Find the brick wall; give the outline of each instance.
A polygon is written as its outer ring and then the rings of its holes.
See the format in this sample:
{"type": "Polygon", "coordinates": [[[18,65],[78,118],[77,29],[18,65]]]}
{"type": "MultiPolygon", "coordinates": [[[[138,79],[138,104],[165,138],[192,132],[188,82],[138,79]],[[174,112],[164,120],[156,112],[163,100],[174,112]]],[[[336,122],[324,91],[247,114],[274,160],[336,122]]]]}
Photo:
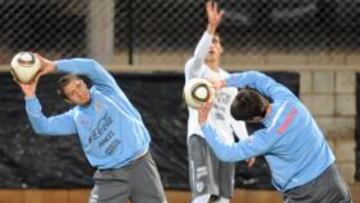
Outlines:
{"type": "Polygon", "coordinates": [[[329,142],[337,158],[336,163],[342,173],[348,182],[350,183],[354,182],[355,166],[355,146],[356,144],[354,140],[356,109],[356,97],[355,93],[356,81],[356,76],[354,71],[315,71],[301,71],[300,74],[301,79],[300,84],[300,98],[313,114],[316,120],[329,142]]]}
{"type": "MultiPolygon", "coordinates": [[[[356,125],[355,123],[356,113],[356,72],[360,71],[360,53],[346,52],[327,52],[307,53],[265,52],[253,53],[225,52],[221,62],[224,67],[230,67],[231,71],[257,70],[272,71],[277,70],[286,71],[299,72],[301,80],[300,85],[300,97],[305,104],[311,111],[320,127],[323,131],[331,146],[337,158],[337,164],[348,183],[354,182],[355,168],[355,151],[356,143],[354,138],[356,125]]],[[[146,54],[147,53],[138,53],[138,57],[142,59],[134,66],[119,65],[125,55],[117,55],[109,66],[113,71],[138,71],[142,72],[161,71],[183,71],[183,66],[188,58],[191,56],[192,50],[185,52],[172,53],[161,55],[163,63],[159,64],[158,61],[154,65],[153,60],[143,60],[147,58],[160,57],[146,54]]]]}

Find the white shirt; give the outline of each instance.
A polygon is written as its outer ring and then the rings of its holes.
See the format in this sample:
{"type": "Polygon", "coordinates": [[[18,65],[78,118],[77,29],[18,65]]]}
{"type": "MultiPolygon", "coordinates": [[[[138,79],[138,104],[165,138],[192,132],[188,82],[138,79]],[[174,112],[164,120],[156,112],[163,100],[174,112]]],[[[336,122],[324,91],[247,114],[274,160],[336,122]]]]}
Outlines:
{"type": "MultiPolygon", "coordinates": [[[[230,107],[233,100],[238,92],[236,88],[223,88],[215,93],[214,101],[208,117],[208,123],[214,128],[216,132],[226,143],[230,143],[234,141],[234,133],[240,140],[248,136],[248,134],[245,123],[242,121],[237,121],[230,115],[230,107]]],[[[195,50],[194,56],[185,64],[185,82],[186,82],[195,77],[203,77],[212,80],[216,79],[217,80],[224,79],[230,74],[221,69],[217,72],[209,68],[204,62],[211,45],[213,36],[206,32],[205,32],[199,42],[195,50]]],[[[204,137],[198,122],[198,111],[189,107],[188,132],[188,137],[194,134],[204,137]]]]}

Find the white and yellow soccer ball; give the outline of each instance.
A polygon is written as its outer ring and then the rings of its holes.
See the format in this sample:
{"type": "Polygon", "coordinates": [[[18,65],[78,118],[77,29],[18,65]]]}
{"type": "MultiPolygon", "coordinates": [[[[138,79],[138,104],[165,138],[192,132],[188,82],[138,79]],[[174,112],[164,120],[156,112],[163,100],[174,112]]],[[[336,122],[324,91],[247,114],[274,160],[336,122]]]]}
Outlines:
{"type": "Polygon", "coordinates": [[[195,109],[199,109],[204,103],[213,101],[215,93],[215,89],[212,86],[211,82],[204,78],[194,78],[185,83],[183,92],[185,100],[185,101],[189,107],[195,109]]]}
{"type": "Polygon", "coordinates": [[[12,58],[10,66],[10,71],[15,79],[19,82],[22,83],[30,83],[36,76],[40,69],[41,65],[41,64],[40,60],[36,57],[34,53],[30,52],[19,52],[12,58]]]}

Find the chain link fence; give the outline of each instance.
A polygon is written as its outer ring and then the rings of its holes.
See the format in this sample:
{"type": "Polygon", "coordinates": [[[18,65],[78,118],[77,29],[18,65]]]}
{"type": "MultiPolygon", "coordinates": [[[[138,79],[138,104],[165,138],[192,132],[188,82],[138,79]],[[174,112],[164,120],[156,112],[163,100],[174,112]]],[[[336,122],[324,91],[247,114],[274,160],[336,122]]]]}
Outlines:
{"type": "MultiPolygon", "coordinates": [[[[113,63],[117,65],[174,65],[183,66],[186,60],[192,53],[206,26],[206,18],[204,6],[204,0],[0,0],[0,64],[7,65],[14,54],[19,51],[26,50],[38,52],[50,58],[55,59],[66,57],[93,57],[107,63],[113,63]]],[[[292,52],[308,54],[316,52],[355,52],[360,53],[360,0],[218,0],[221,8],[225,10],[225,15],[219,30],[225,50],[225,54],[240,53],[253,54],[277,52],[292,52]]]]}
{"type": "MultiPolygon", "coordinates": [[[[120,64],[141,64],[145,63],[140,56],[151,56],[151,63],[166,65],[168,60],[163,60],[170,54],[181,57],[183,53],[190,55],[206,26],[206,18],[203,0],[59,0],[0,0],[0,10],[1,14],[0,23],[0,63],[7,64],[14,53],[21,50],[30,50],[40,52],[52,58],[79,56],[88,56],[102,59],[106,62],[119,58],[116,62],[120,64]]],[[[359,51],[360,47],[360,0],[219,0],[220,7],[226,11],[220,30],[226,52],[262,53],[276,51],[314,52],[323,51],[359,51]]]]}

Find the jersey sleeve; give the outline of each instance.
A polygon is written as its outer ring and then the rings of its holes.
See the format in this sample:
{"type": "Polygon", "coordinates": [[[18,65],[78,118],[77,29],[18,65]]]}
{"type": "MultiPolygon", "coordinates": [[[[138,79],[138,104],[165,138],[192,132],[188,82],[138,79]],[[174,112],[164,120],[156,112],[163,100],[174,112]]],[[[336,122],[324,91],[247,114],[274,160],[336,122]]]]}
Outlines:
{"type": "Polygon", "coordinates": [[[216,133],[216,132],[208,123],[202,126],[202,130],[207,141],[219,159],[224,161],[231,162],[239,161],[247,159],[261,155],[265,155],[270,152],[277,141],[282,138],[283,134],[287,132],[288,129],[297,124],[295,120],[297,120],[298,112],[295,106],[294,106],[289,102],[283,102],[279,108],[273,109],[274,116],[268,121],[272,121],[264,128],[257,130],[247,138],[243,139],[236,143],[225,143],[216,133]]]}
{"type": "Polygon", "coordinates": [[[296,96],[287,88],[283,85],[277,82],[270,77],[264,74],[257,71],[249,71],[247,72],[231,74],[226,80],[226,85],[228,86],[241,88],[248,87],[253,88],[260,92],[262,94],[274,100],[292,97],[292,98],[296,98],[296,96]]]}
{"type": "Polygon", "coordinates": [[[58,71],[70,73],[74,74],[78,74],[87,76],[91,81],[100,91],[103,90],[113,90],[117,88],[118,88],[116,81],[106,69],[96,61],[92,59],[79,58],[75,58],[73,59],[69,59],[59,60],[55,62],[58,71]]]}
{"type": "Polygon", "coordinates": [[[203,35],[196,47],[193,57],[189,60],[187,62],[185,66],[185,76],[186,80],[189,80],[195,77],[199,77],[201,72],[201,68],[210,49],[212,41],[213,36],[206,31],[203,35]]]}
{"type": "Polygon", "coordinates": [[[207,141],[215,153],[218,158],[223,161],[229,162],[233,162],[245,160],[260,155],[265,154],[271,148],[275,141],[275,137],[267,136],[266,130],[264,129],[259,130],[251,136],[245,139],[243,139],[236,143],[226,143],[218,136],[214,130],[210,125],[207,124],[201,127],[207,141]]]}
{"type": "Polygon", "coordinates": [[[48,135],[54,135],[56,136],[73,134],[77,132],[75,123],[74,123],[71,110],[59,115],[50,117],[47,118],[42,112],[42,108],[40,103],[36,97],[30,97],[25,99],[27,115],[33,128],[37,134],[48,135]]]}

